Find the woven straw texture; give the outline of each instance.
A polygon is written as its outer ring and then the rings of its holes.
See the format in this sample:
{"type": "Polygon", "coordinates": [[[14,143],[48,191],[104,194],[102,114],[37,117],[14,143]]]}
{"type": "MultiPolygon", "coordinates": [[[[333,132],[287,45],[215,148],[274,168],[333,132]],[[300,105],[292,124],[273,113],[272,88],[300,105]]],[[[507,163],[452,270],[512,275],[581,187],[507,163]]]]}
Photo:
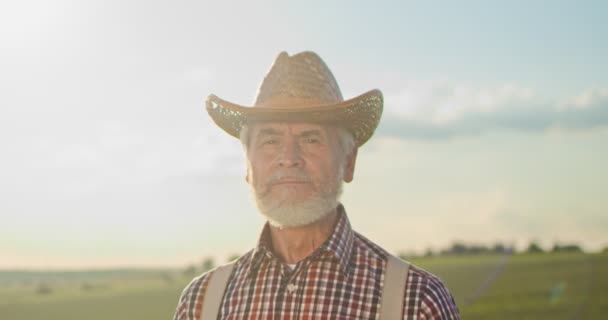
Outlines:
{"type": "Polygon", "coordinates": [[[290,57],[283,51],[277,58],[262,83],[253,106],[247,107],[226,101],[214,95],[210,95],[206,101],[207,111],[216,124],[229,134],[238,138],[242,127],[255,122],[264,121],[313,122],[332,124],[342,126],[352,133],[358,146],[362,145],[370,139],[378,125],[381,117],[383,106],[383,100],[382,93],[378,90],[372,90],[354,98],[344,101],[339,88],[332,73],[319,56],[311,52],[304,52],[290,57]]]}

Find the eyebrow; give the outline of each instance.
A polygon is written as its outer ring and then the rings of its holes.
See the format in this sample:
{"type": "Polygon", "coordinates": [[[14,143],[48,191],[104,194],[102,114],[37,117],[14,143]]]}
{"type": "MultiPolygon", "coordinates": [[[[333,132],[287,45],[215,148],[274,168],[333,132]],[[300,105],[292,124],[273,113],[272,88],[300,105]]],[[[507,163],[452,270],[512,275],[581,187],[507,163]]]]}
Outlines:
{"type": "Polygon", "coordinates": [[[283,135],[283,133],[272,128],[263,128],[262,130],[261,128],[257,134],[258,138],[259,136],[270,135],[283,135]]]}
{"type": "Polygon", "coordinates": [[[313,129],[315,130],[307,130],[301,133],[300,136],[303,137],[317,136],[321,136],[321,134],[320,130],[319,130],[313,129]]]}
{"type": "MultiPolygon", "coordinates": [[[[271,135],[282,136],[285,134],[281,131],[279,131],[272,128],[262,128],[264,129],[260,129],[257,135],[258,137],[266,135],[271,135]]],[[[311,129],[313,130],[307,130],[302,132],[297,136],[303,137],[318,136],[322,136],[320,130],[316,129],[311,129]]]]}

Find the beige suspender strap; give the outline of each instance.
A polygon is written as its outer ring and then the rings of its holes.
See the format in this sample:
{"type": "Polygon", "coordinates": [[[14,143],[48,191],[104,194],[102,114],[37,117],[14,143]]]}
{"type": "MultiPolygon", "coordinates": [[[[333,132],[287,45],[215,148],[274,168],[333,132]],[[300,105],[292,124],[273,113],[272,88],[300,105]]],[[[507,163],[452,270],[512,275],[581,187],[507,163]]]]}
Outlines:
{"type": "Polygon", "coordinates": [[[393,320],[402,319],[403,308],[404,304],[405,290],[407,282],[407,276],[409,268],[409,263],[392,255],[389,255],[387,261],[387,265],[385,273],[381,299],[380,316],[380,320],[393,320]]]}
{"type": "Polygon", "coordinates": [[[218,316],[221,302],[231,273],[234,266],[234,262],[233,262],[220,266],[218,266],[212,274],[207,288],[203,300],[201,320],[216,320],[218,316]]]}

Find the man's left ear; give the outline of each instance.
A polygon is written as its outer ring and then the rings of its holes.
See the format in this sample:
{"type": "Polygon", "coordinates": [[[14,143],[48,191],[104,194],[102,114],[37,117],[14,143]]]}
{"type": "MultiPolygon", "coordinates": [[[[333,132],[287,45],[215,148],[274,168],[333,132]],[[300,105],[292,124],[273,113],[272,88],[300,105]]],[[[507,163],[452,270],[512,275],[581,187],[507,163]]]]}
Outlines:
{"type": "Polygon", "coordinates": [[[343,178],[345,182],[350,183],[354,178],[354,173],[356,160],[358,149],[357,147],[354,147],[351,153],[347,156],[345,169],[344,170],[344,176],[343,178]]]}

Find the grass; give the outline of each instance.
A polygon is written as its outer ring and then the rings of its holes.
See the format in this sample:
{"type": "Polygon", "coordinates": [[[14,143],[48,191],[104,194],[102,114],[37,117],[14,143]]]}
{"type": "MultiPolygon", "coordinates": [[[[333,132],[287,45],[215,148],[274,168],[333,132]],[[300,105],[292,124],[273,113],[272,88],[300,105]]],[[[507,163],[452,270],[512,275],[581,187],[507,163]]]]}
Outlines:
{"type": "MultiPolygon", "coordinates": [[[[516,255],[508,256],[493,255],[440,257],[412,259],[413,263],[439,276],[448,285],[459,306],[463,319],[602,319],[608,312],[608,254],[561,253],[557,254],[516,255]]],[[[171,319],[180,292],[191,279],[175,273],[159,272],[113,271],[114,272],[20,273],[0,272],[0,319],[150,319],[171,319]]]]}
{"type": "Polygon", "coordinates": [[[128,274],[118,274],[113,277],[106,277],[99,279],[93,276],[89,279],[84,278],[70,279],[57,274],[48,275],[45,280],[31,283],[21,281],[5,284],[0,290],[0,319],[138,319],[170,319],[181,291],[187,282],[186,278],[169,281],[163,273],[156,273],[142,275],[129,272],[128,274]],[[51,288],[49,293],[40,293],[41,284],[46,288],[51,288]]]}
{"type": "Polygon", "coordinates": [[[558,253],[554,254],[530,254],[514,255],[509,257],[493,256],[444,257],[433,259],[423,259],[413,262],[440,276],[448,286],[455,297],[464,319],[602,319],[608,311],[608,254],[558,253]]]}

